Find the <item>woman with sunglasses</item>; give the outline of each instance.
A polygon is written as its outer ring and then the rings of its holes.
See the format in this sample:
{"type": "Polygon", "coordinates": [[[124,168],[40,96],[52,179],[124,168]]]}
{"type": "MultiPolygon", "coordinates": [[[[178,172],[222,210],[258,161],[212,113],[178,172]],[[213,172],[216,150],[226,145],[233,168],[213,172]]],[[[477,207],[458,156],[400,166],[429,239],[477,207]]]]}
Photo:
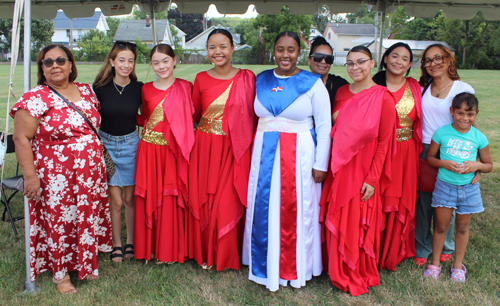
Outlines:
{"type": "Polygon", "coordinates": [[[322,273],[321,244],[321,228],[319,222],[319,201],[321,194],[321,183],[326,175],[330,145],[329,133],[331,129],[330,106],[327,91],[320,77],[316,74],[299,69],[296,65],[300,52],[300,38],[295,32],[287,31],[277,35],[274,46],[275,61],[278,67],[263,72],[257,76],[254,108],[259,120],[256,135],[254,141],[248,189],[248,201],[243,248],[243,264],[250,265],[249,278],[273,291],[278,290],[280,285],[285,286],[289,283],[295,289],[306,285],[306,281],[322,273]]]}
{"type": "Polygon", "coordinates": [[[255,130],[256,118],[253,109],[253,103],[255,95],[255,74],[249,70],[234,68],[230,62],[234,47],[232,35],[226,29],[215,29],[208,35],[207,48],[208,57],[214,65],[213,69],[197,74],[193,90],[193,101],[196,112],[193,117],[197,123],[195,144],[191,156],[189,194],[189,226],[188,231],[191,256],[205,269],[215,266],[218,272],[227,269],[240,270],[241,250],[241,239],[247,195],[251,156],[251,144],[255,130]]]}
{"type": "Polygon", "coordinates": [[[330,99],[331,109],[335,108],[334,107],[335,96],[338,89],[344,85],[348,84],[348,81],[341,77],[333,74],[329,74],[330,68],[334,61],[333,50],[329,43],[322,37],[318,36],[312,42],[308,59],[308,65],[310,66],[311,72],[321,75],[323,81],[328,91],[330,99]]]}
{"type": "Polygon", "coordinates": [[[387,88],[374,84],[370,73],[375,64],[369,49],[363,46],[356,46],[350,50],[347,56],[347,71],[354,83],[341,87],[336,94],[335,112],[339,115],[332,130],[332,146],[330,170],[325,181],[321,199],[321,213],[320,220],[325,226],[325,247],[327,258],[325,267],[333,284],[343,291],[348,291],[354,296],[368,293],[368,287],[377,286],[380,282],[377,266],[379,257],[380,233],[380,225],[382,221],[382,195],[391,182],[391,159],[395,149],[395,126],[397,117],[394,98],[387,88]]]}
{"type": "Polygon", "coordinates": [[[406,43],[396,43],[386,50],[382,58],[382,64],[385,69],[376,74],[373,79],[377,84],[387,87],[394,95],[396,102],[396,110],[398,114],[400,127],[397,128],[397,150],[392,162],[392,183],[385,191],[383,199],[384,224],[383,229],[379,268],[395,271],[397,264],[406,259],[415,256],[414,230],[415,226],[415,203],[417,196],[417,182],[419,167],[419,156],[422,151],[422,124],[421,91],[419,83],[408,75],[412,66],[413,56],[411,48],[406,43]]]}
{"type": "Polygon", "coordinates": [[[172,48],[166,44],[157,44],[151,51],[150,62],[157,77],[155,81],[146,83],[142,88],[142,116],[144,120],[141,139],[137,151],[137,164],[135,180],[135,219],[134,236],[135,258],[149,261],[154,256],[157,264],[178,262],[182,263],[187,259],[186,230],[186,224],[188,189],[188,166],[190,155],[194,142],[194,130],[192,118],[194,111],[191,97],[192,83],[174,76],[174,70],[176,63],[176,57],[172,48]]]}
{"type": "Polygon", "coordinates": [[[101,126],[99,131],[101,138],[109,153],[115,165],[116,171],[108,182],[108,188],[112,227],[113,241],[113,250],[110,257],[113,262],[121,262],[125,258],[134,258],[133,236],[134,230],[134,201],[136,154],[139,137],[136,127],[136,119],[141,102],[141,90],[143,83],[137,81],[135,70],[135,62],[137,57],[135,44],[117,41],[108,54],[93,84],[94,90],[101,104],[101,126]],[[125,248],[123,250],[121,240],[122,210],[125,205],[125,221],[127,232],[125,248]]]}
{"type": "MultiPolygon", "coordinates": [[[[475,94],[474,89],[468,84],[461,81],[456,69],[454,56],[448,48],[441,44],[433,44],[425,49],[421,61],[421,76],[419,82],[423,89],[422,100],[423,132],[423,151],[420,157],[421,169],[420,176],[427,178],[424,180],[435,182],[437,174],[437,169],[431,173],[425,161],[433,134],[440,127],[453,123],[453,116],[450,116],[450,109],[453,98],[458,94],[464,92],[475,94]]],[[[433,216],[435,209],[431,208],[434,185],[428,186],[419,183],[423,181],[419,179],[418,198],[416,202],[415,254],[414,262],[421,267],[427,263],[427,258],[432,252],[432,242],[431,223],[436,220],[433,216]]],[[[450,261],[455,250],[455,245],[452,239],[455,223],[455,212],[453,212],[450,226],[448,230],[440,260],[442,262],[450,261]]],[[[472,182],[477,183],[481,177],[479,171],[472,182]]]]}
{"type": "Polygon", "coordinates": [[[77,69],[73,55],[69,49],[61,45],[52,44],[42,49],[37,57],[38,77],[37,86],[22,96],[12,109],[11,114],[14,118],[14,140],[16,148],[16,155],[24,176],[24,195],[29,199],[30,227],[30,249],[31,281],[35,281],[39,274],[48,270],[53,271],[53,282],[60,293],[67,294],[77,293],[71,282],[67,272],[78,271],[78,279],[95,280],[98,276],[98,252],[110,252],[112,248],[111,231],[107,193],[106,171],[100,142],[89,123],[97,129],[100,123],[99,102],[94,94],[90,85],[76,82],[77,69]],[[83,116],[90,120],[88,124],[83,116]]]}

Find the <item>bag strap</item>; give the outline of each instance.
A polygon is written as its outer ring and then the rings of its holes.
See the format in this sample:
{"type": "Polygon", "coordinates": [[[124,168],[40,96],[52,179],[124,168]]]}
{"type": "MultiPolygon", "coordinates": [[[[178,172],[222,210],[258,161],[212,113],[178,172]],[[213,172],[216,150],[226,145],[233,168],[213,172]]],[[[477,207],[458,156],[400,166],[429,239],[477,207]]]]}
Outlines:
{"type": "Polygon", "coordinates": [[[48,84],[44,84],[57,95],[81,116],[91,128],[100,141],[101,139],[101,137],[100,136],[93,125],[87,117],[71,102],[64,97],[48,84]]]}

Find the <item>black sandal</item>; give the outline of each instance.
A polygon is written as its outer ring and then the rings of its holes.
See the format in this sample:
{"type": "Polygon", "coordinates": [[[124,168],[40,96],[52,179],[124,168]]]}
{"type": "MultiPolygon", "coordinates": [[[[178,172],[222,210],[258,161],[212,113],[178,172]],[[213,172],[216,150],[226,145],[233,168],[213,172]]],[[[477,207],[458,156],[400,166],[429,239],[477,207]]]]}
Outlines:
{"type": "Polygon", "coordinates": [[[132,244],[126,244],[125,248],[124,246],[125,253],[124,251],[125,258],[133,258],[135,255],[134,249],[134,245],[132,244]]]}
{"type": "Polygon", "coordinates": [[[110,259],[111,261],[119,263],[123,261],[123,256],[124,258],[122,247],[113,247],[112,251],[110,255],[110,259]],[[120,258],[120,260],[118,261],[112,260],[116,258],[120,258]],[[115,253],[113,252],[118,252],[116,251],[120,251],[120,253],[115,253]]]}

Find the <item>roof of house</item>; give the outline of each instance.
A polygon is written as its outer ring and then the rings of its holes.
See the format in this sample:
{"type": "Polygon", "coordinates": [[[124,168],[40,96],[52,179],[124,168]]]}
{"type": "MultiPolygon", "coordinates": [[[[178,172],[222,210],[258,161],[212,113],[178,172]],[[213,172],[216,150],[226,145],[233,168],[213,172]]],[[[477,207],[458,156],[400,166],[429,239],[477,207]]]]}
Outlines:
{"type": "Polygon", "coordinates": [[[424,50],[429,46],[433,44],[442,44],[452,51],[457,51],[457,50],[449,45],[445,42],[441,41],[426,41],[408,40],[388,39],[384,39],[382,43],[382,46],[386,49],[387,49],[397,42],[402,42],[408,44],[412,50],[424,50]]]}
{"type": "Polygon", "coordinates": [[[239,45],[241,40],[240,38],[240,34],[236,33],[234,33],[232,28],[228,27],[226,28],[219,24],[220,25],[214,26],[212,26],[208,28],[204,31],[200,33],[194,37],[188,42],[186,43],[191,43],[196,40],[203,36],[204,34],[209,33],[213,30],[216,29],[221,28],[219,29],[224,29],[231,33],[232,37],[233,37],[233,41],[235,45],[239,45]]]}
{"type": "MultiPolygon", "coordinates": [[[[146,28],[146,20],[143,19],[139,20],[132,20],[122,19],[118,27],[114,37],[115,41],[121,40],[122,41],[134,41],[137,37],[141,39],[141,41],[153,41],[153,37],[152,26],[146,28]]],[[[158,36],[161,40],[164,37],[167,26],[167,20],[156,20],[156,24],[158,36]]],[[[178,32],[178,36],[187,36],[184,32],[174,25],[174,27],[178,32]]]]}
{"type": "MultiPolygon", "coordinates": [[[[72,25],[73,29],[96,29],[97,25],[102,14],[102,11],[95,10],[94,16],[86,18],[72,18],[72,25]]],[[[66,16],[62,10],[59,10],[56,17],[54,19],[54,29],[70,29],[70,18],[66,17],[66,16]]]]}
{"type": "Polygon", "coordinates": [[[328,23],[328,27],[329,27],[338,35],[353,35],[366,36],[375,35],[375,26],[372,24],[358,24],[338,23],[328,23]]]}

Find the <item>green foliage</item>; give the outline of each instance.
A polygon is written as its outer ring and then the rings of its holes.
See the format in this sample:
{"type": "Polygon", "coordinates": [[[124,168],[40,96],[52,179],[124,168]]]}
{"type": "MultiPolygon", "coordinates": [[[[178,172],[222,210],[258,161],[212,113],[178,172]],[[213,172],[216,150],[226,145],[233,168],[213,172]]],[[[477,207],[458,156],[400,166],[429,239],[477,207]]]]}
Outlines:
{"type": "Polygon", "coordinates": [[[486,21],[481,11],[470,21],[448,19],[445,15],[443,11],[439,11],[435,18],[415,18],[407,22],[405,26],[401,27],[400,35],[395,36],[396,39],[427,40],[444,41],[456,50],[455,58],[458,66],[462,68],[500,69],[500,21],[486,21]]]}
{"type": "Polygon", "coordinates": [[[337,14],[331,13],[329,8],[327,5],[323,5],[320,10],[320,14],[314,14],[312,17],[313,23],[316,28],[323,34],[325,30],[328,22],[345,23],[348,21],[343,17],[342,16],[337,14]]]}
{"type": "MultiPolygon", "coordinates": [[[[40,49],[47,45],[51,43],[51,39],[54,33],[54,29],[53,20],[43,19],[33,19],[31,22],[31,40],[32,60],[36,58],[40,49]]],[[[0,35],[3,35],[5,37],[5,41],[0,42],[0,48],[5,49],[10,49],[11,42],[12,36],[12,19],[0,19],[0,35]]],[[[24,21],[21,21],[20,38],[20,48],[19,53],[21,58],[23,54],[24,44],[24,21]]]]}
{"type": "Polygon", "coordinates": [[[106,17],[106,21],[108,25],[109,29],[109,31],[107,31],[107,36],[111,38],[113,40],[114,37],[118,27],[120,23],[120,18],[110,17],[106,17]]]}
{"type": "MultiPolygon", "coordinates": [[[[146,16],[151,14],[149,13],[151,12],[144,12],[140,9],[138,5],[134,5],[132,13],[132,19],[146,19],[146,16]]],[[[155,19],[159,20],[166,19],[167,19],[167,11],[165,11],[161,12],[155,13],[155,19]]]]}
{"type": "Polygon", "coordinates": [[[208,21],[210,21],[212,25],[216,26],[220,24],[225,27],[229,27],[234,28],[245,21],[246,19],[238,17],[213,17],[208,21]]]}
{"type": "Polygon", "coordinates": [[[137,58],[136,62],[140,64],[143,63],[148,63],[150,60],[150,56],[151,50],[152,49],[147,46],[147,43],[143,43],[141,39],[137,37],[135,40],[136,48],[137,58]]]}
{"type": "Polygon", "coordinates": [[[78,50],[74,50],[75,57],[78,61],[93,62],[101,62],[105,60],[106,56],[110,50],[112,46],[112,38],[108,37],[106,33],[101,31],[93,29],[83,35],[78,43],[78,50]]]}
{"type": "Polygon", "coordinates": [[[370,24],[375,24],[374,19],[376,13],[375,9],[370,11],[367,4],[362,4],[360,8],[358,11],[346,15],[347,22],[349,23],[370,24]]]}
{"type": "MultiPolygon", "coordinates": [[[[277,15],[258,15],[253,22],[249,23],[245,33],[245,41],[255,49],[252,53],[257,57],[256,59],[258,63],[265,64],[273,62],[272,55],[275,39],[278,34],[284,31],[292,31],[297,33],[301,37],[309,38],[312,22],[312,15],[293,15],[287,6],[283,6],[279,14],[277,15]]],[[[305,43],[301,40],[301,48],[305,49],[305,43]]]]}
{"type": "Polygon", "coordinates": [[[173,26],[172,21],[169,22],[170,28],[170,29],[173,41],[173,47],[175,55],[181,60],[183,59],[181,58],[184,53],[184,49],[182,47],[181,43],[181,39],[178,35],[178,33],[177,29],[173,26]]]}

